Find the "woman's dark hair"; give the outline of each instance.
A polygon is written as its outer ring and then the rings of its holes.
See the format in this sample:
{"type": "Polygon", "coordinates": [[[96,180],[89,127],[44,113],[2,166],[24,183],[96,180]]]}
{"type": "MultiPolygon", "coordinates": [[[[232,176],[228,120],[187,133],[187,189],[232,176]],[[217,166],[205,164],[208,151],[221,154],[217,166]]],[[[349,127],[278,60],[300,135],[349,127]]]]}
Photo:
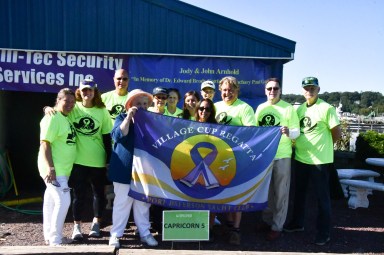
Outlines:
{"type": "Polygon", "coordinates": [[[178,100],[179,102],[181,98],[181,96],[179,90],[176,88],[169,88],[168,91],[168,96],[170,92],[175,92],[177,94],[178,100]]]}
{"type": "Polygon", "coordinates": [[[57,95],[55,106],[57,105],[58,101],[62,99],[67,95],[71,95],[75,98],[76,98],[75,94],[71,89],[67,88],[64,88],[60,90],[57,95]]]}
{"type": "Polygon", "coordinates": [[[198,92],[193,90],[190,91],[189,91],[184,95],[183,110],[182,108],[183,112],[182,117],[184,119],[190,119],[190,117],[192,117],[188,109],[187,108],[185,101],[185,99],[189,96],[194,95],[198,102],[200,101],[200,96],[198,92]]]}
{"type": "MultiPolygon", "coordinates": [[[[101,94],[97,88],[94,88],[94,97],[92,101],[94,107],[100,108],[104,108],[106,107],[101,98],[101,94]]],[[[81,102],[82,102],[81,92],[80,89],[77,89],[75,95],[76,93],[76,101],[81,102]]]]}
{"type": "Polygon", "coordinates": [[[195,117],[196,121],[199,121],[199,116],[198,109],[201,105],[203,102],[207,102],[209,106],[210,110],[210,115],[207,120],[206,122],[209,123],[217,123],[217,120],[215,119],[216,113],[215,109],[214,104],[210,99],[207,98],[202,100],[197,104],[197,109],[195,113],[195,117]]]}

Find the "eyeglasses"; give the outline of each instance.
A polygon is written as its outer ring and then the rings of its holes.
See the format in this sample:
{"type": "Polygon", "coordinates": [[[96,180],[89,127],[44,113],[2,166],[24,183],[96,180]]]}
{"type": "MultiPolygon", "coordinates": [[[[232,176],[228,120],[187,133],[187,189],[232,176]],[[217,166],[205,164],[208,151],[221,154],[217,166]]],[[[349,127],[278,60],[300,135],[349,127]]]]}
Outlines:
{"type": "Polygon", "coordinates": [[[126,77],[120,77],[115,79],[120,81],[121,80],[126,81],[129,79],[126,77]]]}
{"type": "Polygon", "coordinates": [[[306,91],[315,91],[318,87],[314,85],[309,85],[302,88],[306,91]]]}
{"type": "Polygon", "coordinates": [[[216,92],[212,89],[208,89],[204,88],[202,91],[208,94],[212,94],[216,92]]]}
{"type": "Polygon", "coordinates": [[[157,99],[165,100],[169,97],[167,96],[161,96],[155,95],[156,100],[157,99]]]}
{"type": "Polygon", "coordinates": [[[202,111],[206,110],[204,111],[209,112],[212,110],[208,107],[199,107],[198,110],[202,111]]]}
{"type": "Polygon", "coordinates": [[[266,90],[270,91],[274,90],[272,91],[277,91],[281,88],[277,87],[269,87],[267,88],[266,89],[266,90]]]}

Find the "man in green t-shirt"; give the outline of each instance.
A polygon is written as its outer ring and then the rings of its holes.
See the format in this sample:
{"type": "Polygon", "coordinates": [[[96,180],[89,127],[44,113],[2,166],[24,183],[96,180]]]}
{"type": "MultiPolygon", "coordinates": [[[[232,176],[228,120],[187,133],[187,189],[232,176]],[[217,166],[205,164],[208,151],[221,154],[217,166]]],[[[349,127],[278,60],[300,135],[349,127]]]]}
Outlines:
{"type": "Polygon", "coordinates": [[[120,69],[115,71],[113,80],[114,80],[115,89],[111,91],[102,94],[101,96],[102,100],[106,106],[106,107],[110,114],[112,121],[112,125],[116,117],[121,113],[125,111],[125,104],[127,100],[128,94],[128,88],[129,80],[128,73],[125,69],[120,69]]]}
{"type": "MultiPolygon", "coordinates": [[[[218,102],[214,104],[216,111],[216,119],[218,123],[227,125],[244,126],[255,126],[256,122],[254,114],[252,107],[238,98],[240,90],[240,86],[236,78],[231,76],[228,76],[221,79],[219,83],[219,89],[221,93],[222,101],[218,102]]],[[[233,213],[227,213],[227,224],[230,230],[228,234],[229,234],[228,243],[235,245],[241,245],[240,227],[242,212],[235,212],[233,213]]]]}
{"type": "MultiPolygon", "coordinates": [[[[112,126],[113,126],[116,118],[119,114],[125,112],[125,105],[127,101],[128,97],[128,88],[129,80],[128,73],[124,68],[116,70],[113,78],[114,82],[115,89],[111,91],[101,94],[101,98],[107,109],[109,113],[111,118],[112,126]]],[[[113,191],[113,185],[108,182],[105,188],[106,197],[108,200],[107,209],[111,209],[111,202],[114,196],[113,191]]]]}
{"type": "Polygon", "coordinates": [[[290,183],[291,171],[292,139],[296,139],[300,134],[298,117],[296,112],[291,104],[281,100],[281,88],[279,79],[275,78],[271,78],[266,81],[265,92],[268,100],[257,107],[255,115],[257,126],[281,126],[280,130],[282,134],[276,154],[272,166],[272,174],[268,196],[268,206],[262,213],[263,223],[258,226],[260,230],[265,228],[269,229],[266,238],[269,242],[280,237],[286,219],[288,208],[290,183]]]}
{"type": "Polygon", "coordinates": [[[313,186],[318,203],[317,232],[314,244],[323,245],[330,241],[331,218],[331,205],[329,189],[329,173],[333,163],[333,145],[341,136],[340,123],[335,108],[318,97],[320,89],[318,79],[314,77],[307,77],[302,80],[303,94],[306,100],[297,110],[297,112],[300,122],[300,130],[301,134],[296,141],[295,146],[295,192],[294,201],[293,218],[289,224],[284,228],[284,231],[291,232],[304,231],[305,206],[308,183],[313,186]]]}

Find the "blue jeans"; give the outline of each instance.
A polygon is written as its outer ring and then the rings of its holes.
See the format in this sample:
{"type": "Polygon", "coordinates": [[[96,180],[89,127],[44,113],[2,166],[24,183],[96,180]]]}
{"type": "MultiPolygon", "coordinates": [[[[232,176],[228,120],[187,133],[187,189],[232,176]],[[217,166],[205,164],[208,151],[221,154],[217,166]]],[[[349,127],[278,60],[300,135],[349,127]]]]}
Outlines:
{"type": "Polygon", "coordinates": [[[299,226],[304,226],[306,203],[306,197],[308,184],[313,186],[318,204],[318,212],[316,225],[317,227],[317,236],[329,236],[331,227],[331,202],[329,188],[329,173],[331,164],[310,165],[295,161],[295,188],[293,216],[292,223],[299,226]]]}

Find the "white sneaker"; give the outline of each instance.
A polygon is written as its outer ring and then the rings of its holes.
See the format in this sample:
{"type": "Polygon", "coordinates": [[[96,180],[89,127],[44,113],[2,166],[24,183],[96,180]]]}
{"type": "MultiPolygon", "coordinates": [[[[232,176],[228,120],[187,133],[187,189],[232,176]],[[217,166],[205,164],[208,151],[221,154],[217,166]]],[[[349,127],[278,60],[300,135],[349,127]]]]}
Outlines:
{"type": "Polygon", "coordinates": [[[113,246],[118,249],[119,247],[120,249],[120,245],[119,238],[118,238],[115,236],[111,236],[109,240],[109,246],[113,246]]]}
{"type": "Polygon", "coordinates": [[[59,246],[67,244],[71,244],[73,241],[74,240],[69,238],[63,237],[61,241],[61,243],[51,243],[48,245],[53,246],[59,246]]]}
{"type": "Polygon", "coordinates": [[[73,240],[82,240],[83,238],[83,234],[82,236],[80,224],[75,224],[74,227],[72,237],[73,240]]]}
{"type": "Polygon", "coordinates": [[[93,222],[91,226],[91,230],[89,234],[90,237],[99,237],[100,235],[100,224],[96,222],[93,222]]]}
{"type": "Polygon", "coordinates": [[[150,234],[144,237],[141,237],[141,242],[145,243],[149,246],[157,246],[158,244],[158,243],[152,235],[153,234],[150,234]]]}

